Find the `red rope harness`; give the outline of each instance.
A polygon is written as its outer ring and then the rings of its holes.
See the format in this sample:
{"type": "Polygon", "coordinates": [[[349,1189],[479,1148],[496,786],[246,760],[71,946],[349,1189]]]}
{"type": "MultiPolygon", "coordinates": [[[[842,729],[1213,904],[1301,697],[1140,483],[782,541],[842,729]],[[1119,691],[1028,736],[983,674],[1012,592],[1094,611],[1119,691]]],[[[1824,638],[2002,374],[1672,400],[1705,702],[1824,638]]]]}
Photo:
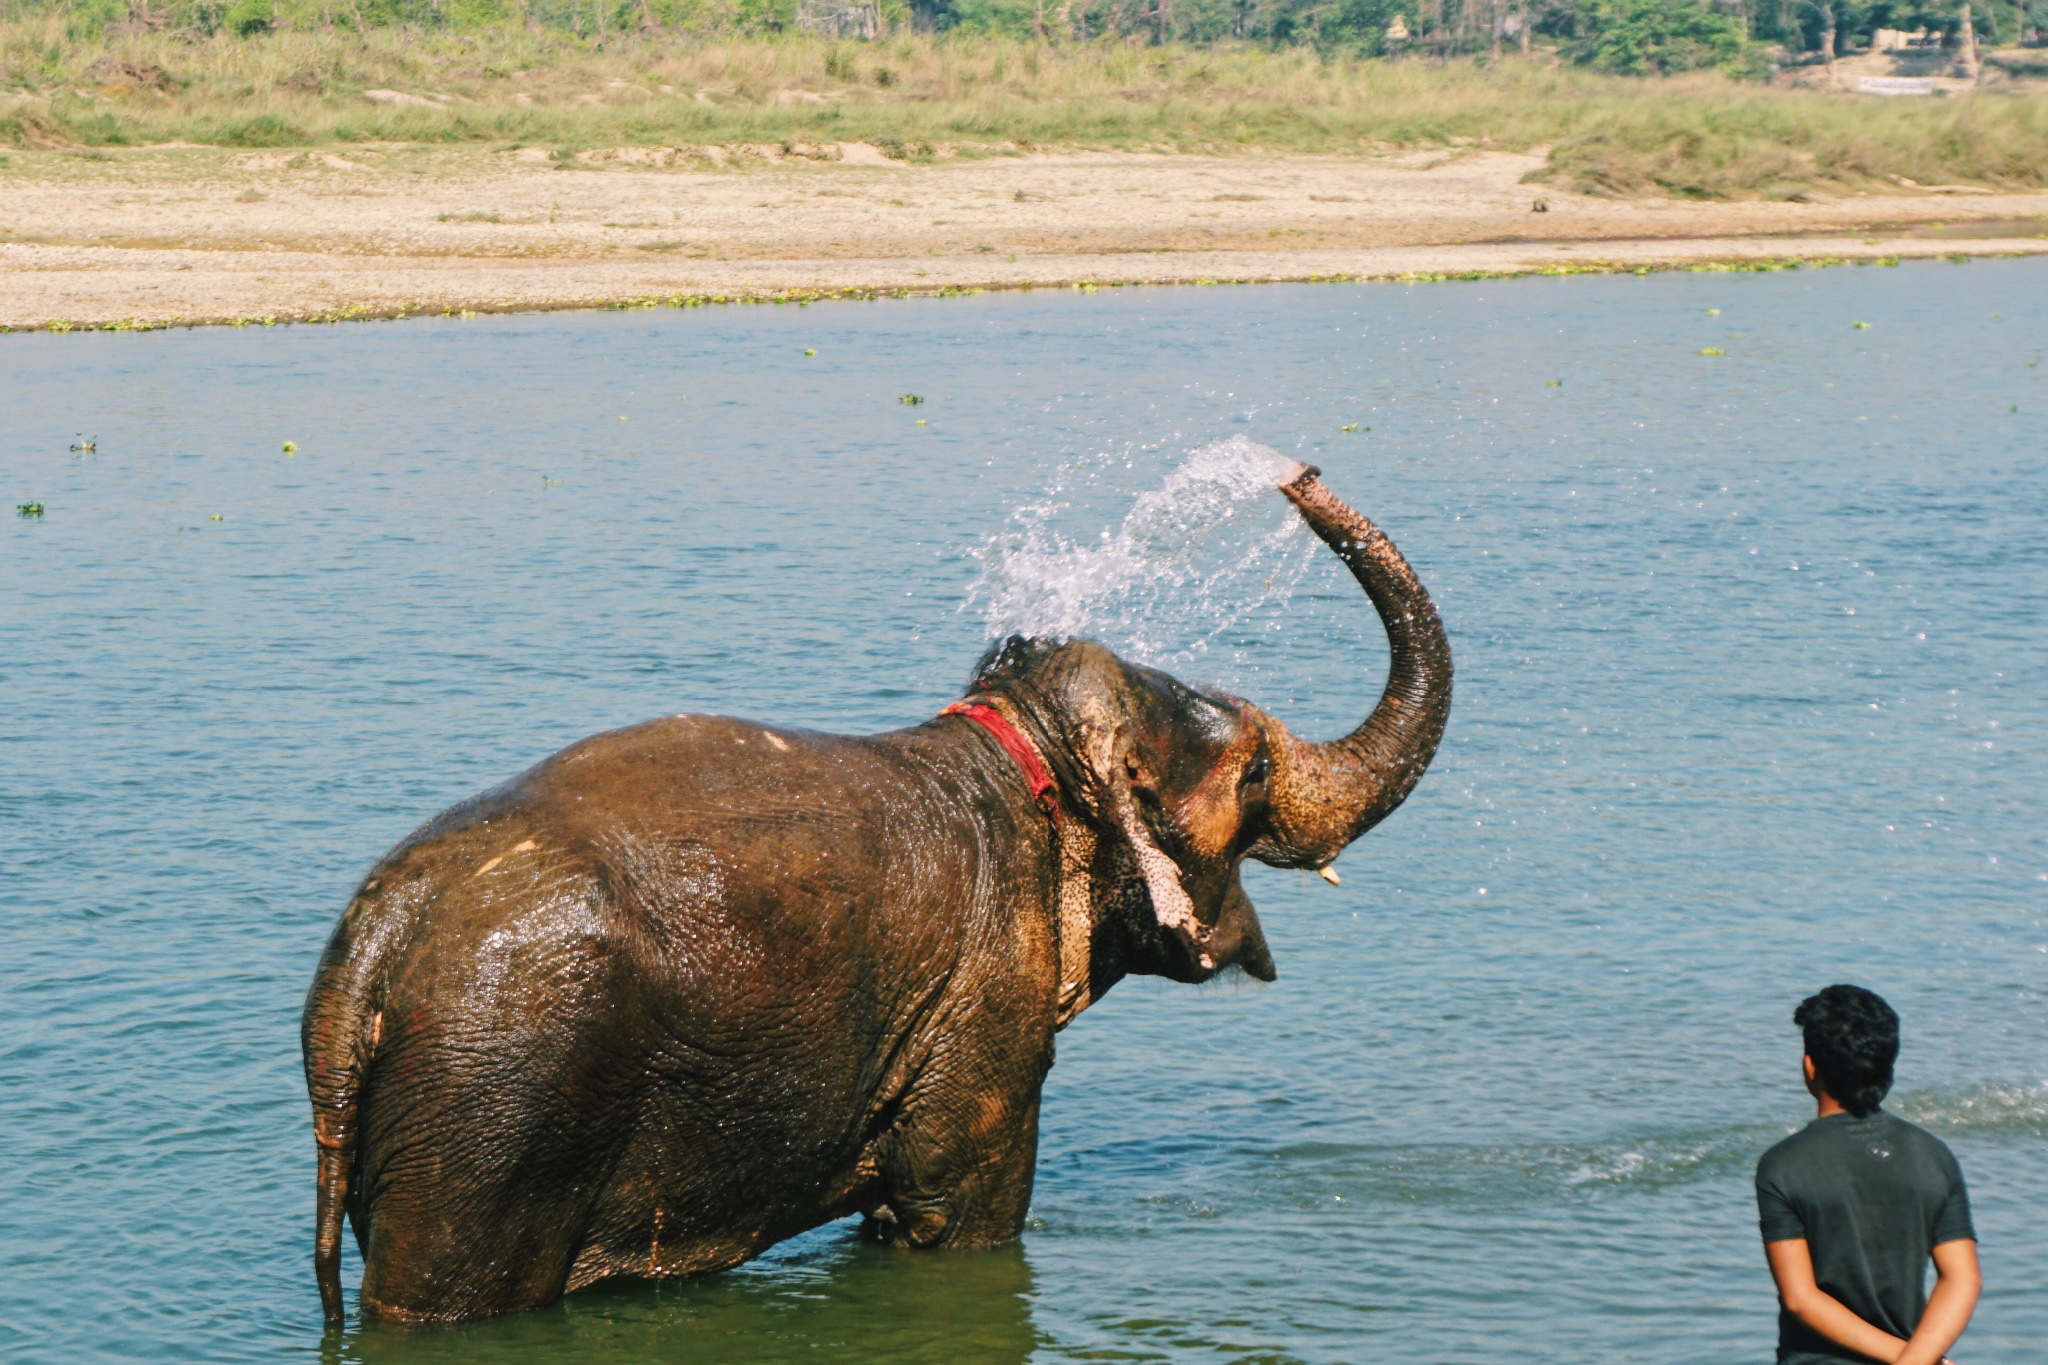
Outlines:
{"type": "Polygon", "coordinates": [[[979,702],[957,701],[944,708],[939,715],[963,715],[986,729],[1004,751],[1015,761],[1030,787],[1032,797],[1042,808],[1055,828],[1059,825],[1059,816],[1057,787],[1036,749],[1008,718],[991,706],[979,702]]]}

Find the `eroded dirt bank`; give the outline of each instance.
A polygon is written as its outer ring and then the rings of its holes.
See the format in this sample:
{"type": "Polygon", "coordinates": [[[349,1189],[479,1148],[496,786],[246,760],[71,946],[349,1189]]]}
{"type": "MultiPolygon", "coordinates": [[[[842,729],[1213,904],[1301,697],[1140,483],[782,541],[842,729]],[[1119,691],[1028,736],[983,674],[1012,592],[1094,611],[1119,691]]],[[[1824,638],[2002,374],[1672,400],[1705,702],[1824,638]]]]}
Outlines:
{"type": "Polygon", "coordinates": [[[901,165],[857,144],[805,149],[612,149],[564,163],[537,149],[362,147],[338,151],[229,153],[209,148],[14,153],[0,176],[0,327],[109,326],[589,306],[653,299],[1104,283],[1369,277],[1813,258],[2047,252],[2048,194],[1994,195],[1919,188],[1806,203],[1697,203],[1589,198],[1522,181],[1542,158],[1494,151],[1421,153],[1397,158],[1068,153],[901,165]],[[1935,223],[1976,236],[1928,236],[1935,223]]]}

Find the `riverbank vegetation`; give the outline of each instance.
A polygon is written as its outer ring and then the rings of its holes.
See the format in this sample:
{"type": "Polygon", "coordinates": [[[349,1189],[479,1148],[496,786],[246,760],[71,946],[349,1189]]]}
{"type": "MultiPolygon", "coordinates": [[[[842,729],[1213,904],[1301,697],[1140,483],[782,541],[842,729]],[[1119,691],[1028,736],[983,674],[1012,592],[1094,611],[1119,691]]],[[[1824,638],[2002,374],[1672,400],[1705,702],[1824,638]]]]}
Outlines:
{"type": "Polygon", "coordinates": [[[656,24],[581,34],[565,23],[375,25],[362,1],[334,0],[308,17],[248,31],[127,20],[90,26],[69,10],[0,22],[0,144],[53,149],[193,143],[242,147],[314,146],[365,142],[476,143],[569,150],[610,146],[869,143],[900,159],[996,154],[1051,147],[1226,151],[1236,149],[1358,154],[1424,147],[1549,149],[1548,179],[1571,188],[1611,194],[1663,193],[1697,198],[1788,197],[1818,188],[1958,183],[2026,189],[2048,184],[2048,102],[2038,95],[1981,93],[1961,99],[1880,100],[1774,87],[1710,69],[1667,78],[1609,75],[1542,49],[1465,59],[1392,60],[1303,44],[1142,42],[1109,38],[1054,43],[987,32],[898,30],[872,40],[789,35],[708,37],[656,24]]]}
{"type": "Polygon", "coordinates": [[[1770,54],[1841,53],[1869,45],[1879,30],[1920,33],[1947,50],[1966,38],[1996,46],[2044,42],[2047,0],[1556,0],[4,0],[0,18],[56,17],[73,37],[130,31],[239,36],[285,31],[398,29],[441,33],[509,29],[562,32],[599,43],[659,32],[709,38],[764,38],[797,34],[873,40],[907,32],[981,34],[1042,43],[1135,42],[1204,46],[1234,42],[1307,47],[1359,56],[1470,56],[1546,45],[1576,62],[1629,75],[1735,64],[1754,73],[1768,66],[1770,54]]]}

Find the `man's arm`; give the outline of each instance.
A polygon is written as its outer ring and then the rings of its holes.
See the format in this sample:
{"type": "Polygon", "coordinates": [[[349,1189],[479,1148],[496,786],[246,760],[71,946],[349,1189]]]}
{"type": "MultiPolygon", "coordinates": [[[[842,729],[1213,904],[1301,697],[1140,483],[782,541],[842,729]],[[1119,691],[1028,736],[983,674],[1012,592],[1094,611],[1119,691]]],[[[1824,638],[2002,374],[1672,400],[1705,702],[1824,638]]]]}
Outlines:
{"type": "Polygon", "coordinates": [[[1895,1359],[1895,1365],[1937,1365],[1967,1327],[1982,1288],[1976,1241],[1966,1238],[1938,1244],[1932,1252],[1938,1278],[1916,1330],[1903,1351],[1895,1359]]]}
{"type": "MultiPolygon", "coordinates": [[[[1810,1329],[1831,1341],[1877,1361],[1899,1362],[1909,1343],[1869,1323],[1816,1284],[1808,1242],[1804,1238],[1769,1242],[1765,1249],[1782,1304],[1810,1329]]],[[[1950,1336],[1931,1354],[1915,1360],[1914,1365],[1934,1365],[1954,1337],[1950,1336]]]]}

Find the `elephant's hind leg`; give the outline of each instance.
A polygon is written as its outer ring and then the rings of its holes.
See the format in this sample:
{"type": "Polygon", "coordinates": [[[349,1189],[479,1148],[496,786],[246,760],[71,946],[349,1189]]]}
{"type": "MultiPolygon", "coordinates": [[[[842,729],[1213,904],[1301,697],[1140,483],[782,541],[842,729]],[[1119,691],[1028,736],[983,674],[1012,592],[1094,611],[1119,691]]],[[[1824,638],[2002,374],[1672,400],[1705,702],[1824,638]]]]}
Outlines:
{"type": "Polygon", "coordinates": [[[576,1199],[542,1187],[522,1188],[514,1198],[509,1190],[471,1190],[457,1197],[452,1181],[433,1192],[415,1191],[402,1184],[378,1202],[366,1252],[361,1301],[364,1316],[400,1321],[457,1321],[517,1312],[551,1303],[568,1290],[584,1211],[576,1199]]]}
{"type": "Polygon", "coordinates": [[[558,1086],[552,1098],[534,1075],[494,1064],[467,1069],[423,1066],[430,1084],[374,1094],[363,1173],[367,1221],[362,1301],[365,1314],[403,1320],[446,1321],[498,1315],[545,1305],[564,1294],[585,1243],[599,1183],[617,1148],[605,1130],[582,1119],[558,1086]]]}

